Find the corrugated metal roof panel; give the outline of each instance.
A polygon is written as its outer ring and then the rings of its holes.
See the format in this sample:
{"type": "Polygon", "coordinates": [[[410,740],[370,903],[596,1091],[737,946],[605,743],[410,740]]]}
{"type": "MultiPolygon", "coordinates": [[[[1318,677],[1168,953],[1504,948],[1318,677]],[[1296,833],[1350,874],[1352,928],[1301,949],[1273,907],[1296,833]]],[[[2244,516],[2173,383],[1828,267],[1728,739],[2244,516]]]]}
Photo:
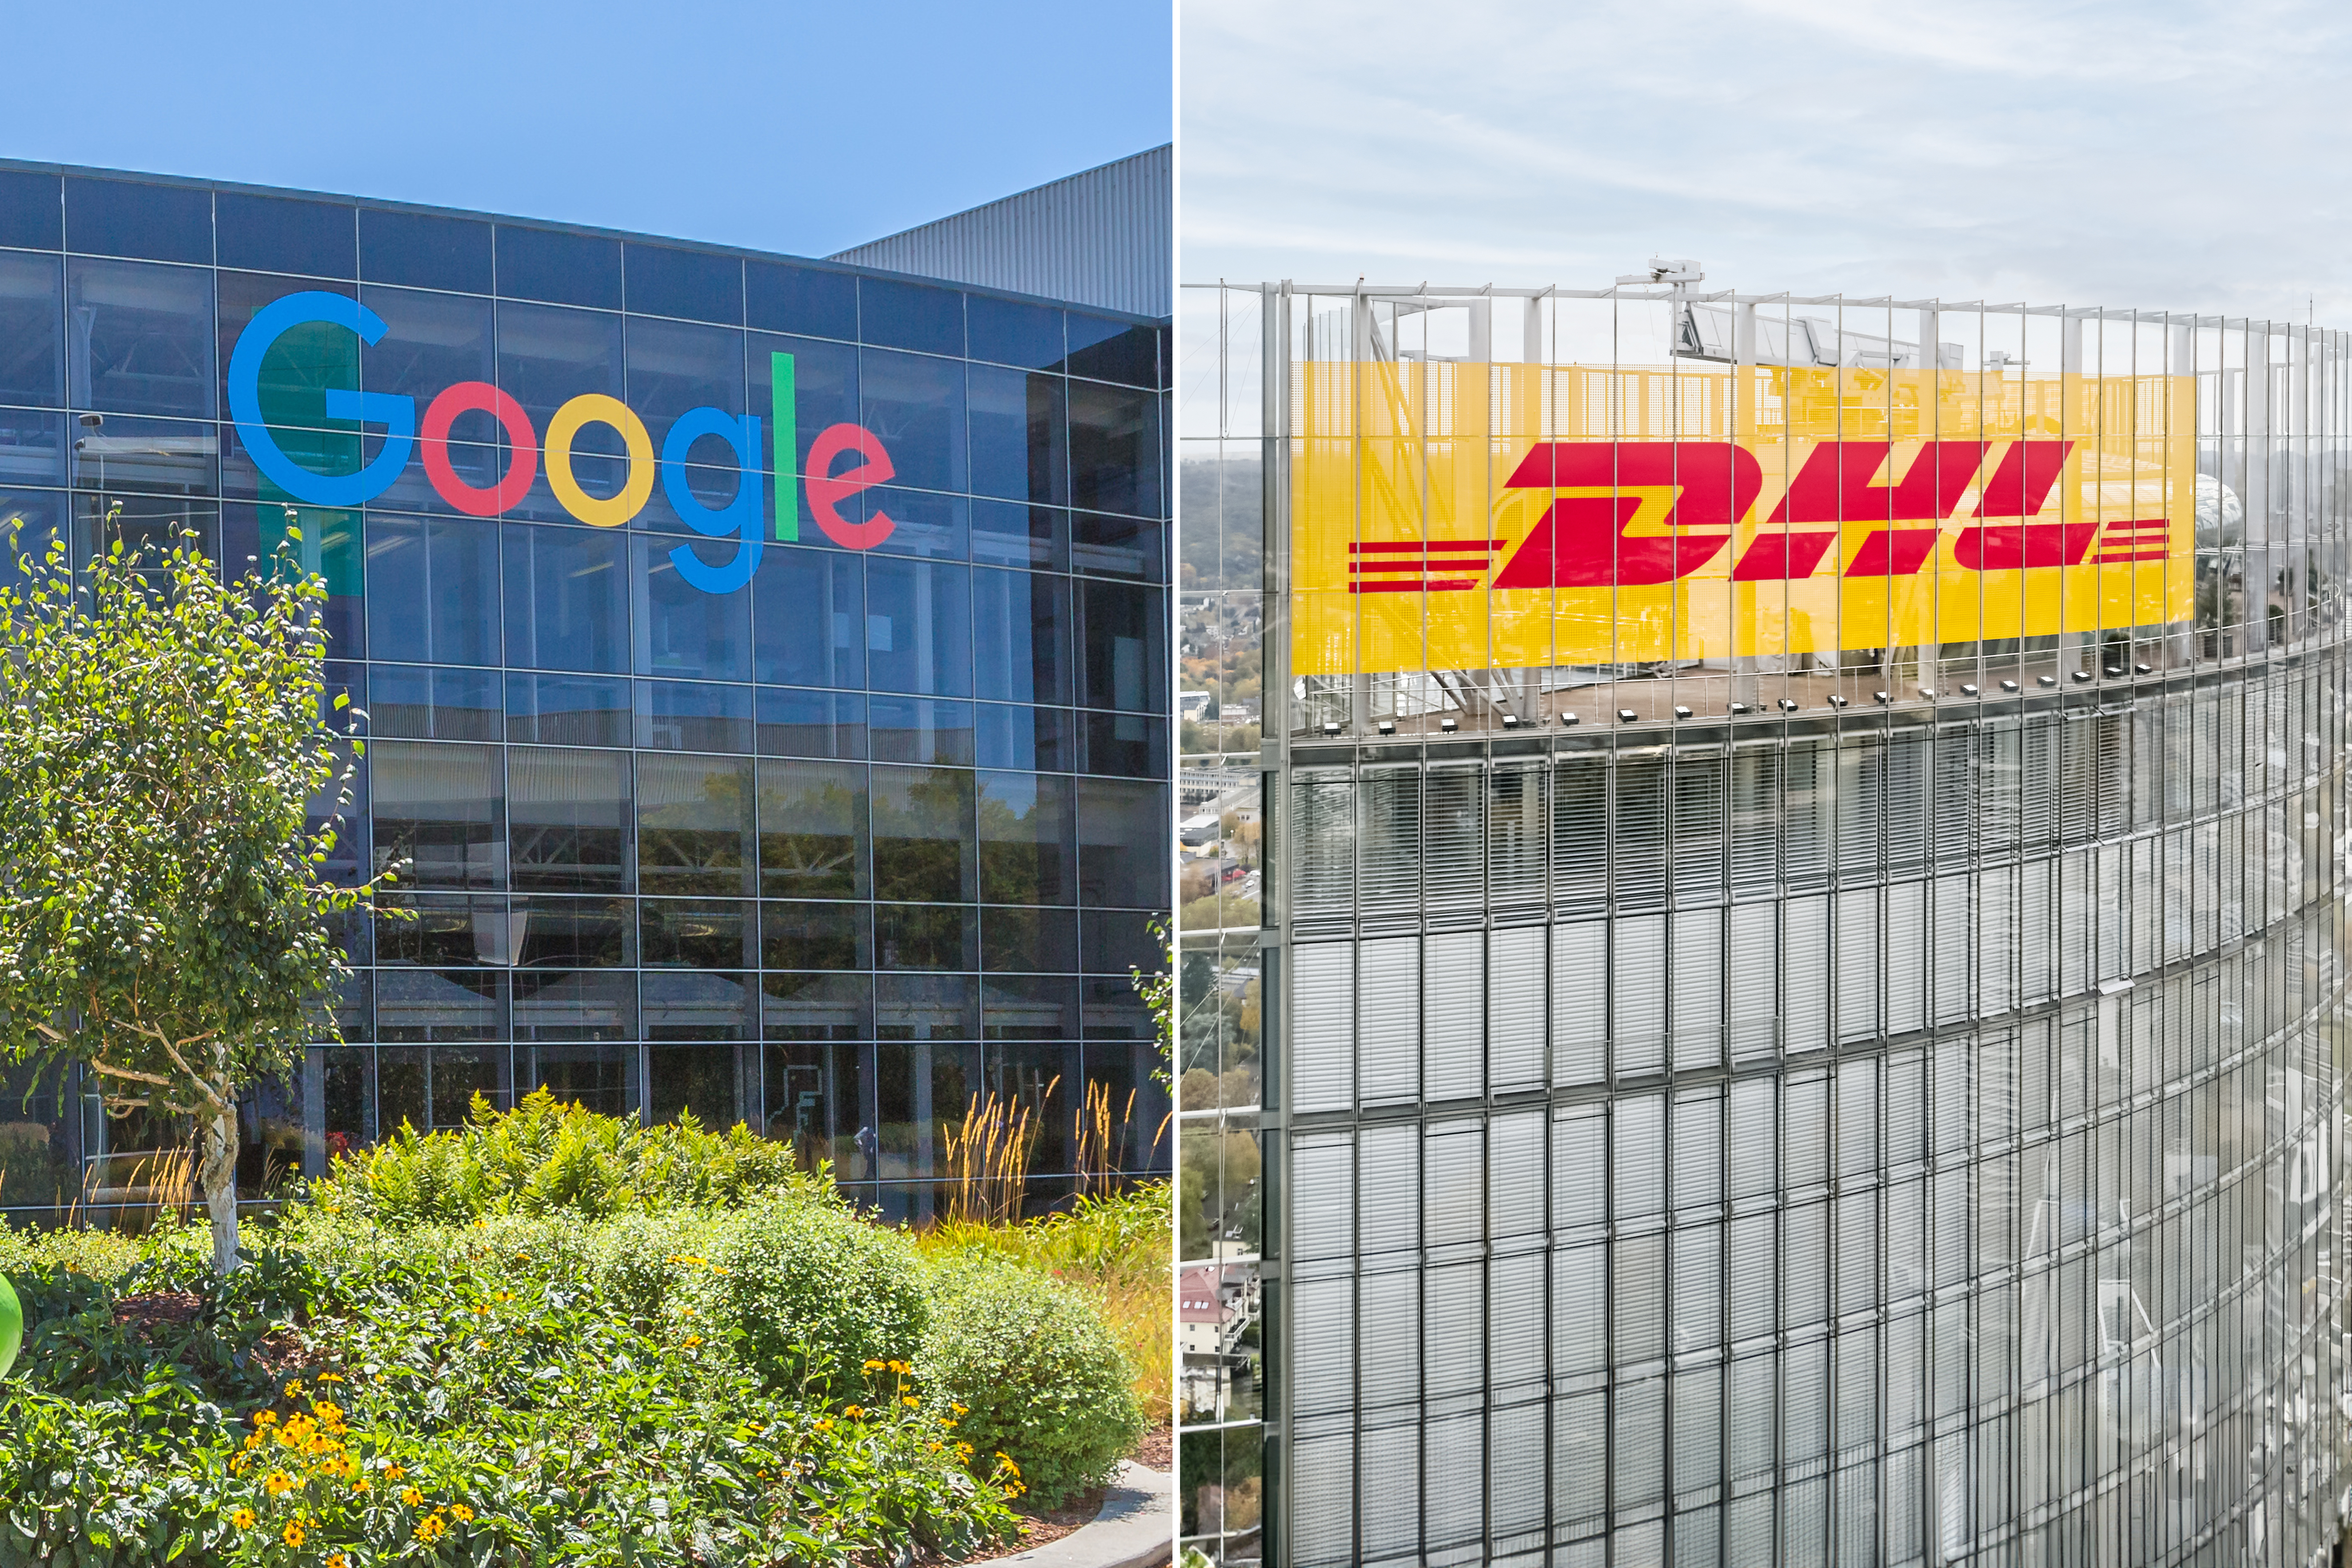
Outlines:
{"type": "Polygon", "coordinates": [[[1165,145],[835,254],[833,260],[1161,318],[1172,315],[1172,147],[1165,145]]]}

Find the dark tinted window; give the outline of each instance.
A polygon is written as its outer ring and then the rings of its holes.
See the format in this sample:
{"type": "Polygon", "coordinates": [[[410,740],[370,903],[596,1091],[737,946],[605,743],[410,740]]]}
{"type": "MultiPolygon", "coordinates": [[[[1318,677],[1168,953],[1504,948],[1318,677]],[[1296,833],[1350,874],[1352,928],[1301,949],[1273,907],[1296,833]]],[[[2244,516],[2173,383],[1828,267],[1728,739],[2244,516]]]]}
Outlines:
{"type": "Polygon", "coordinates": [[[871,771],[875,896],[879,899],[919,902],[947,902],[973,900],[977,889],[973,774],[964,770],[876,765],[871,771]]]}
{"type": "Polygon", "coordinates": [[[867,822],[866,767],[857,763],[803,761],[761,761],[757,772],[761,891],[772,896],[841,899],[866,897],[867,822]]]}
{"type": "Polygon", "coordinates": [[[62,314],[59,260],[56,256],[0,256],[0,402],[58,406],[63,402],[62,314]]]}
{"type": "Polygon", "coordinates": [[[1158,426],[1159,398],[1155,394],[1077,381],[1069,384],[1069,442],[1072,504],[1082,509],[1155,518],[1163,515],[1160,475],[1161,445],[1158,426]]]}
{"type": "MultiPolygon", "coordinates": [[[[492,306],[488,299],[373,287],[362,291],[362,303],[380,314],[387,328],[377,342],[362,347],[362,383],[368,389],[415,397],[420,409],[440,392],[461,382],[488,380],[492,374],[492,306]]],[[[456,440],[476,441],[497,440],[500,430],[490,415],[478,410],[460,416],[451,432],[456,440]]]]}
{"type": "Polygon", "coordinates": [[[876,689],[953,697],[971,696],[972,673],[969,573],[961,564],[877,556],[867,561],[866,650],[870,685],[876,689]]]}
{"type": "Polygon", "coordinates": [[[66,181],[68,248],[94,254],[202,264],[213,261],[211,193],[207,190],[68,177],[66,181]]]}
{"type": "Polygon", "coordinates": [[[1067,502],[1066,382],[1060,377],[974,365],[968,371],[971,490],[978,495],[1056,504],[1067,502]]]}
{"type": "Polygon", "coordinates": [[[449,521],[371,515],[366,520],[367,603],[373,644],[399,657],[457,665],[486,665],[499,663],[499,580],[496,531],[476,521],[449,521]]]}
{"type": "MultiPolygon", "coordinates": [[[[535,305],[502,303],[499,306],[498,385],[522,405],[537,430],[545,432],[555,411],[572,397],[588,393],[624,396],[621,318],[615,315],[535,305]]],[[[583,427],[573,447],[575,452],[618,456],[623,450],[619,433],[599,421],[583,427]]]]}
{"type": "Polygon", "coordinates": [[[972,572],[975,639],[975,695],[1000,701],[1064,703],[1070,701],[1071,603],[1067,579],[1027,573],[979,569],[972,572]]]}
{"type": "Polygon", "coordinates": [[[978,817],[982,900],[1001,904],[1069,904],[1077,901],[1073,781],[1023,773],[986,773],[979,775],[978,817]]]}
{"type": "Polygon", "coordinates": [[[1080,706],[1138,712],[1160,712],[1166,710],[1166,634],[1163,594],[1160,589],[1117,583],[1079,580],[1077,589],[1083,620],[1080,706]]]}
{"type": "Polygon", "coordinates": [[[633,540],[635,557],[631,575],[637,595],[635,621],[635,668],[639,674],[702,679],[743,680],[751,679],[751,596],[740,593],[710,595],[686,583],[671,559],[672,542],[641,535],[633,540]]]}
{"type": "Polygon", "coordinates": [[[1151,326],[1116,321],[1073,311],[1067,313],[1068,368],[1070,374],[1144,387],[1155,386],[1158,380],[1158,331],[1151,326]]]}
{"type": "Polygon", "coordinates": [[[0,172],[0,246],[58,249],[61,237],[60,184],[58,176],[33,173],[0,172]]]}
{"type": "MultiPolygon", "coordinates": [[[[858,350],[849,345],[812,339],[753,335],[749,339],[747,366],[751,395],[750,411],[772,424],[777,416],[773,393],[779,354],[790,357],[794,396],[789,413],[795,426],[795,471],[805,471],[805,458],[814,442],[829,427],[839,423],[862,423],[863,416],[858,395],[858,350]]],[[[775,435],[772,428],[763,436],[772,451],[775,435]]]]}
{"type": "Polygon", "coordinates": [[[356,271],[355,210],[347,205],[224,192],[215,197],[220,266],[322,277],[351,278],[356,271]]]}
{"type": "Polygon", "coordinates": [[[490,225],[479,220],[362,208],[360,213],[361,273],[367,280],[424,288],[488,293],[491,288],[490,225]]]}
{"type": "MultiPolygon", "coordinates": [[[[515,885],[519,889],[574,892],[627,892],[632,887],[631,834],[634,816],[629,757],[619,752],[512,745],[506,753],[513,819],[515,885]]],[[[593,958],[572,962],[615,962],[593,958]]],[[[551,953],[536,961],[555,961],[551,953]]]]}
{"type": "Polygon", "coordinates": [[[503,757],[499,747],[382,741],[370,746],[368,758],[374,831],[374,870],[398,868],[401,882],[414,888],[497,889],[505,886],[505,802],[503,757]]]}
{"type": "Polygon", "coordinates": [[[75,258],[68,266],[68,306],[77,323],[68,369],[72,406],[117,412],[212,418],[215,408],[212,274],[203,271],[128,262],[75,258]]]}
{"type": "Polygon", "coordinates": [[[865,425],[881,438],[892,458],[898,484],[926,489],[961,491],[966,488],[965,366],[958,362],[869,350],[861,354],[861,395],[865,425]]]}
{"type": "Polygon", "coordinates": [[[750,260],[745,268],[749,323],[757,329],[854,341],[856,334],[856,279],[853,274],[750,260]]]}
{"type": "Polygon", "coordinates": [[[620,243],[615,240],[528,227],[499,226],[495,236],[498,292],[505,297],[618,310],[622,303],[620,243]]]}
{"type": "Polygon", "coordinates": [[[753,587],[755,679],[763,682],[808,687],[863,687],[867,634],[860,557],[836,551],[772,546],[766,551],[753,587]]]}
{"type": "Polygon", "coordinates": [[[1057,368],[1065,354],[1062,311],[1055,308],[996,300],[975,294],[968,298],[967,315],[971,358],[1040,370],[1057,368]]]}
{"type": "Polygon", "coordinates": [[[633,312],[678,317],[736,325],[742,321],[741,261],[734,257],[633,244],[625,248],[626,306],[633,312]]]}
{"type": "Polygon", "coordinates": [[[956,356],[964,353],[963,297],[960,292],[924,285],[868,278],[859,279],[861,339],[866,343],[956,356]]]}
{"type": "MultiPolygon", "coordinates": [[[[625,325],[627,405],[649,423],[655,438],[660,440],[666,425],[696,407],[713,406],[731,415],[744,412],[743,335],[740,331],[662,321],[631,321],[625,325]]],[[[708,438],[693,460],[734,465],[736,458],[717,441],[708,438]]],[[[761,454],[754,461],[765,468],[768,458],[761,454]]]]}
{"type": "Polygon", "coordinates": [[[513,667],[617,672],[627,669],[629,648],[625,537],[607,531],[509,524],[504,530],[506,663],[513,667]]]}
{"type": "Polygon", "coordinates": [[[1117,576],[1149,582],[1164,581],[1163,553],[1167,525],[1163,520],[1081,513],[1072,513],[1071,569],[1093,574],[1117,576]]]}

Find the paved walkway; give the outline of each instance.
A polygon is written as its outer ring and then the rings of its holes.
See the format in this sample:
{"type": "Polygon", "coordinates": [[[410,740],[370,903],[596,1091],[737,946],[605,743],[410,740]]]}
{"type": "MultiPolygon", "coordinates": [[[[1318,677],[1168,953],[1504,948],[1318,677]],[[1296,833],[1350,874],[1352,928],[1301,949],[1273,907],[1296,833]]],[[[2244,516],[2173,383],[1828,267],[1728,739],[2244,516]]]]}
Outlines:
{"type": "Polygon", "coordinates": [[[1171,1560],[1175,1528],[1172,1476],[1124,1460],[1096,1519],[1066,1537],[997,1561],[1001,1564],[1034,1565],[1037,1568],[1154,1568],[1171,1560]]]}

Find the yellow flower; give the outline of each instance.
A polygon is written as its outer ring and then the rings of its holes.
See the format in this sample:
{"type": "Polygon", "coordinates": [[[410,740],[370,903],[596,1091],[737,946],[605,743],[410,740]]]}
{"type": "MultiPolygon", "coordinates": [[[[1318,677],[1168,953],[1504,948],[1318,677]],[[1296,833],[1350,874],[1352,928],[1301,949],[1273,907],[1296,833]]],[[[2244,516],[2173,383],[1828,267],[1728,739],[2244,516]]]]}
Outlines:
{"type": "Polygon", "coordinates": [[[333,1553],[327,1558],[323,1568],[350,1568],[347,1557],[341,1553],[333,1553]]]}
{"type": "Polygon", "coordinates": [[[701,1338],[698,1334],[690,1334],[683,1342],[684,1347],[692,1348],[698,1346],[702,1342],[701,1338]]]}
{"type": "Polygon", "coordinates": [[[288,1522],[282,1532],[282,1541],[290,1547],[299,1547],[303,1544],[306,1535],[302,1521],[299,1519],[288,1522]]]}
{"type": "Polygon", "coordinates": [[[910,1395],[902,1396],[902,1405],[910,1407],[919,1407],[920,1400],[916,1396],[910,1395]]]}
{"type": "Polygon", "coordinates": [[[274,1411],[265,1409],[255,1414],[252,1419],[257,1426],[264,1427],[276,1424],[279,1418],[274,1411]]]}
{"type": "Polygon", "coordinates": [[[951,1403],[950,1407],[951,1411],[959,1416],[968,1412],[968,1407],[961,1404],[951,1403]]]}
{"type": "Polygon", "coordinates": [[[814,1430],[821,1431],[829,1431],[833,1426],[831,1419],[821,1419],[814,1424],[814,1430]]]}
{"type": "Polygon", "coordinates": [[[444,1521],[436,1514],[421,1520],[415,1527],[414,1533],[417,1540],[429,1542],[436,1540],[446,1532],[446,1526],[444,1521]]]}
{"type": "Polygon", "coordinates": [[[342,1415],[341,1408],[331,1402],[321,1401],[313,1403],[311,1409],[318,1421],[323,1424],[339,1421],[342,1415]]]}
{"type": "Polygon", "coordinates": [[[292,1489],[296,1483],[283,1470],[272,1472],[264,1481],[265,1489],[273,1496],[278,1496],[292,1489]]]}
{"type": "Polygon", "coordinates": [[[423,1500],[422,1493],[417,1488],[410,1487],[404,1489],[400,1495],[403,1503],[412,1507],[420,1506],[423,1500]]]}
{"type": "Polygon", "coordinates": [[[386,1464],[383,1468],[386,1479],[395,1481],[403,1479],[405,1474],[404,1468],[397,1464],[386,1464]]]}
{"type": "Polygon", "coordinates": [[[319,1373],[314,1379],[315,1382],[324,1384],[328,1383],[340,1384],[347,1381],[340,1374],[331,1373],[319,1373]]]}
{"type": "Polygon", "coordinates": [[[877,1360],[868,1360],[863,1363],[863,1370],[869,1373],[883,1370],[886,1363],[877,1360]]]}
{"type": "Polygon", "coordinates": [[[474,1511],[467,1505],[459,1503],[450,1505],[448,1512],[461,1522],[468,1522],[474,1518],[474,1511]]]}
{"type": "Polygon", "coordinates": [[[248,1530],[253,1528],[257,1522],[255,1514],[247,1508],[239,1508],[231,1514],[230,1521],[235,1528],[241,1530],[248,1530]]]}
{"type": "Polygon", "coordinates": [[[845,1407],[843,1413],[844,1416],[850,1419],[862,1419],[865,1413],[861,1407],[854,1405],[845,1407]]]}
{"type": "Polygon", "coordinates": [[[299,1379],[290,1382],[283,1391],[286,1397],[290,1398],[299,1398],[301,1394],[303,1384],[299,1379]]]}
{"type": "Polygon", "coordinates": [[[372,1483],[363,1477],[353,1481],[352,1489],[355,1494],[364,1494],[372,1490],[372,1483]]]}

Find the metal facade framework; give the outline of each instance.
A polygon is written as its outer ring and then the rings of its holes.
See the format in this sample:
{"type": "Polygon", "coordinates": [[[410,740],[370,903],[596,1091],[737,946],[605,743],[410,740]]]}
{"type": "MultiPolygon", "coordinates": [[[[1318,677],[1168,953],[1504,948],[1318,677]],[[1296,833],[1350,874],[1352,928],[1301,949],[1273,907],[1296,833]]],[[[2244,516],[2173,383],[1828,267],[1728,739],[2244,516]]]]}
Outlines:
{"type": "Polygon", "coordinates": [[[1173,198],[1172,145],[1164,145],[838,253],[831,259],[1160,318],[1171,315],[1173,198]]]}
{"type": "Polygon", "coordinates": [[[1296,1563],[2287,1563],[2325,1561],[2340,1528],[2347,1444],[2337,1169],[2342,1117],[2347,339],[2300,325],[2095,310],[1731,295],[1731,369],[1691,364],[1676,302],[1661,293],[1268,287],[1188,289],[1179,328],[1184,686],[1216,693],[1217,721],[1186,727],[1188,767],[1259,757],[1262,791],[1223,802],[1213,903],[1183,894],[1183,1215],[1189,1262],[1258,1318],[1187,1352],[1186,1532],[1213,1555],[1296,1563]],[[1536,444],[1736,443],[1764,454],[1761,499],[1730,532],[1734,557],[1821,449],[1885,442],[1850,494],[1995,406],[2024,411],[1921,546],[1922,623],[1851,596],[1867,542],[1763,586],[1674,571],[1674,625],[1791,626],[1806,604],[1838,620],[1800,646],[1634,648],[1633,528],[1618,533],[1616,657],[1416,666],[1381,650],[1504,643],[1583,585],[1510,591],[1454,542],[1528,530],[1501,488],[1536,444]],[[1981,606],[2017,595],[2020,635],[1937,636],[1969,531],[2086,527],[2113,514],[2165,521],[2144,555],[2034,556],[1964,579],[1981,606]],[[1320,527],[1426,560],[1410,591],[1314,605],[1297,553],[1320,527]],[[1996,523],[1994,463],[2036,441],[2063,454],[2047,503],[1996,523]],[[1759,366],[1809,316],[1809,342],[1880,346],[1880,359],[1759,366]],[[2098,574],[2081,616],[2033,572],[2098,574]],[[1904,381],[1896,348],[1928,343],[1941,367],[1904,381]]]}

